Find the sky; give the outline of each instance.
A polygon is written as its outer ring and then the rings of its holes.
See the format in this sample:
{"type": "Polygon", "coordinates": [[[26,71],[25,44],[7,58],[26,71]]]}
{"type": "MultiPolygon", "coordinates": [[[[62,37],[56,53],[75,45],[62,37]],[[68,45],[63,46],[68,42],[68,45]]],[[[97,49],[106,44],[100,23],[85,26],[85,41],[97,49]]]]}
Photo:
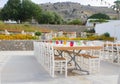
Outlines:
{"type": "MultiPolygon", "coordinates": [[[[83,4],[81,5],[86,5],[90,4],[92,6],[108,6],[113,5],[114,1],[117,1],[115,0],[31,0],[37,4],[46,3],[52,2],[50,3],[61,2],[69,2],[67,1],[72,2],[77,2],[83,4]]],[[[0,7],[3,7],[5,3],[7,3],[8,0],[0,0],[0,7]]]]}

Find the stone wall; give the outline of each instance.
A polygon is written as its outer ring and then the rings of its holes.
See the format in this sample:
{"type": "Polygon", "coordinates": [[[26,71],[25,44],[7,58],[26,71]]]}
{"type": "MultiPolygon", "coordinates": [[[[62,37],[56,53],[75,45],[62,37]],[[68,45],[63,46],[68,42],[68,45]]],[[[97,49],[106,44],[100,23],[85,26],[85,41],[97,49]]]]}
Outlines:
{"type": "Polygon", "coordinates": [[[81,32],[82,32],[89,28],[93,28],[94,27],[89,27],[78,25],[53,25],[47,24],[49,25],[45,24],[39,24],[41,25],[36,25],[34,26],[39,26],[41,28],[45,28],[50,30],[59,31],[61,30],[65,32],[76,32],[77,36],[80,36],[81,32]]]}
{"type": "Polygon", "coordinates": [[[33,40],[1,40],[0,43],[0,51],[29,51],[33,50],[33,40]]]}

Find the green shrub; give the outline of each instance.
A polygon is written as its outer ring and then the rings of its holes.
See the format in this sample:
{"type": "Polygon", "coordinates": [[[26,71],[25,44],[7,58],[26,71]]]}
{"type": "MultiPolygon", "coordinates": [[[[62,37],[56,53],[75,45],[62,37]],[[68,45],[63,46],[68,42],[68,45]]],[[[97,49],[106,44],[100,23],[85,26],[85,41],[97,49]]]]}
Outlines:
{"type": "Polygon", "coordinates": [[[107,15],[102,13],[96,13],[98,14],[94,14],[89,17],[89,19],[104,19],[109,20],[111,18],[107,15]]]}
{"type": "Polygon", "coordinates": [[[41,32],[38,31],[36,32],[35,33],[36,36],[41,36],[41,32]]]}
{"type": "Polygon", "coordinates": [[[95,29],[93,28],[91,29],[87,29],[83,32],[91,33],[95,33],[95,29]]]}
{"type": "Polygon", "coordinates": [[[74,25],[82,25],[82,22],[78,19],[76,19],[71,21],[67,24],[74,25]]]}
{"type": "Polygon", "coordinates": [[[103,19],[97,19],[95,20],[91,20],[88,22],[101,22],[99,23],[105,22],[109,22],[107,20],[103,19]]]}
{"type": "Polygon", "coordinates": [[[107,32],[103,34],[105,37],[110,37],[110,34],[107,32]]]}
{"type": "Polygon", "coordinates": [[[0,21],[0,24],[4,24],[3,21],[0,21]]]}

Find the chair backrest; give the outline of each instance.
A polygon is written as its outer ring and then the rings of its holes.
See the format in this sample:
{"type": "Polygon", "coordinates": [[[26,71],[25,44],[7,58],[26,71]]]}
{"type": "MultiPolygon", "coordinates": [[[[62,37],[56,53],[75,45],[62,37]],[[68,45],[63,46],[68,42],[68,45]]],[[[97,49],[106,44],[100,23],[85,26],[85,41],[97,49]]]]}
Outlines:
{"type": "Polygon", "coordinates": [[[48,47],[49,57],[50,55],[50,61],[49,59],[50,63],[49,61],[50,65],[50,72],[52,77],[54,77],[54,49],[52,45],[50,44],[46,47],[48,47]]]}
{"type": "Polygon", "coordinates": [[[49,49],[49,52],[51,57],[51,61],[54,61],[54,50],[52,45],[48,45],[49,49]]]}
{"type": "Polygon", "coordinates": [[[102,41],[93,41],[93,44],[99,46],[103,46],[104,44],[104,42],[102,41]]]}
{"type": "Polygon", "coordinates": [[[115,43],[107,41],[105,44],[104,49],[105,50],[109,50],[107,51],[113,50],[113,44],[115,43]]]}

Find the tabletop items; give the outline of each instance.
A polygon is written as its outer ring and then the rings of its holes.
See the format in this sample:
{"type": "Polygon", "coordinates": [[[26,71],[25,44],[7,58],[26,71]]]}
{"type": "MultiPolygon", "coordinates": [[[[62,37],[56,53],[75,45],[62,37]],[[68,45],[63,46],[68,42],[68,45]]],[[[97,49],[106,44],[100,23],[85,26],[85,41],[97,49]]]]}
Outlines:
{"type": "Polygon", "coordinates": [[[70,40],[72,41],[68,40],[70,41],[64,40],[51,40],[49,41],[45,41],[43,42],[50,43],[51,43],[58,46],[72,46],[70,47],[77,46],[85,46],[86,45],[88,46],[99,45],[95,43],[97,42],[85,41],[81,40],[77,41],[70,40]]]}

